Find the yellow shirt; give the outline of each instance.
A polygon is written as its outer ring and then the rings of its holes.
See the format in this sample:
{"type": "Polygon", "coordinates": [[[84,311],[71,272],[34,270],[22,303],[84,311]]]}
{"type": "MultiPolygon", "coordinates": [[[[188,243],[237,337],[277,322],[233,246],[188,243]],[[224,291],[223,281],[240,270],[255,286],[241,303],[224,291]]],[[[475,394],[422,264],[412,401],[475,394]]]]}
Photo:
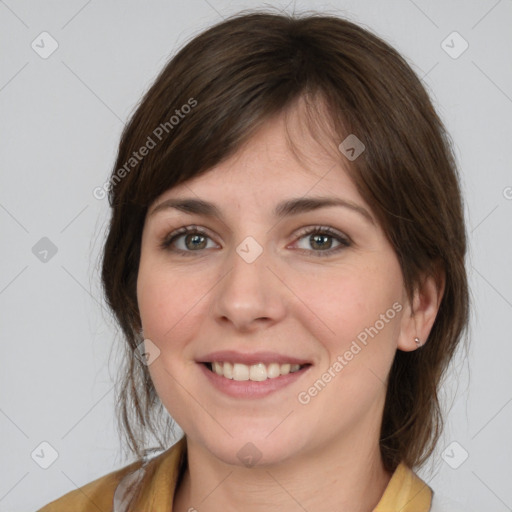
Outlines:
{"type": "MultiPolygon", "coordinates": [[[[129,480],[140,474],[143,481],[139,488],[142,492],[136,499],[136,506],[132,508],[138,512],[171,512],[174,492],[186,458],[186,438],[184,437],[165,452],[148,461],[146,466],[142,468],[142,461],[138,461],[106,475],[86,485],[68,493],[40,509],[38,512],[113,512],[125,512],[126,502],[122,501],[123,489],[129,489],[129,480]],[[114,510],[114,494],[116,498],[116,506],[114,510]],[[117,489],[122,479],[124,483],[117,489]]],[[[432,489],[409,468],[402,462],[394,472],[379,502],[372,512],[430,512],[433,493],[432,489]]]]}

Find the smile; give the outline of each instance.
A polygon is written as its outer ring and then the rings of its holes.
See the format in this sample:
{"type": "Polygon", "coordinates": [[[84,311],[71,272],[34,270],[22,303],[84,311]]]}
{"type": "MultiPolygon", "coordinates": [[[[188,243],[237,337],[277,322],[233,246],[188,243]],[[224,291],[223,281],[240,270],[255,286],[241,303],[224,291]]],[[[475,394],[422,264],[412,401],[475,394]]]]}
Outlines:
{"type": "Polygon", "coordinates": [[[260,382],[269,379],[274,379],[287,374],[296,372],[306,365],[293,364],[289,363],[281,364],[275,362],[268,364],[260,363],[249,365],[240,363],[222,362],[215,361],[211,363],[206,363],[207,368],[214,373],[227,379],[231,379],[237,381],[253,381],[260,382]]]}

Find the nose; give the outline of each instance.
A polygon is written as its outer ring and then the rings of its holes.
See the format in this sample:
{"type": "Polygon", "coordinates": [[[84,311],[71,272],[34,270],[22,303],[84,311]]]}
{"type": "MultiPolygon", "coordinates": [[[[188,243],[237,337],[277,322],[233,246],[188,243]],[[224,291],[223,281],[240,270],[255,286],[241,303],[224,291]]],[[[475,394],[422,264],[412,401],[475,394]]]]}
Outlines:
{"type": "Polygon", "coordinates": [[[253,261],[249,262],[234,249],[226,259],[225,269],[222,273],[224,277],[215,288],[215,294],[213,298],[213,311],[216,321],[231,326],[233,330],[241,332],[250,332],[263,327],[268,327],[278,322],[284,317],[286,310],[285,296],[286,288],[277,276],[276,265],[272,263],[269,251],[265,250],[253,261]]]}

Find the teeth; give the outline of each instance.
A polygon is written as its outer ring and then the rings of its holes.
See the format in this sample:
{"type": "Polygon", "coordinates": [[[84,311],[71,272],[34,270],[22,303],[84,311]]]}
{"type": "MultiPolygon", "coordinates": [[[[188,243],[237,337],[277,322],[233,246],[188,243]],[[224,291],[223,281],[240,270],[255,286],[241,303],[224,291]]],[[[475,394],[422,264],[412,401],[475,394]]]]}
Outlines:
{"type": "Polygon", "coordinates": [[[249,366],[241,363],[219,362],[212,362],[212,371],[217,374],[226,378],[238,381],[263,381],[267,379],[272,379],[284,375],[298,371],[301,365],[285,363],[285,364],[271,363],[267,365],[260,363],[249,366]]]}
{"type": "Polygon", "coordinates": [[[280,374],[280,365],[277,363],[270,363],[266,369],[267,371],[267,378],[275,378],[279,376],[280,374]]]}
{"type": "Polygon", "coordinates": [[[289,364],[284,364],[280,366],[280,371],[282,375],[286,375],[286,374],[290,373],[291,367],[291,365],[289,364]]]}
{"type": "Polygon", "coordinates": [[[249,367],[243,364],[234,363],[233,368],[233,380],[242,381],[244,381],[249,380],[250,371],[249,367]]]}
{"type": "Polygon", "coordinates": [[[214,362],[213,365],[213,371],[219,375],[221,375],[221,377],[224,373],[223,370],[224,366],[220,363],[218,362],[214,362]]]}
{"type": "MultiPolygon", "coordinates": [[[[263,381],[267,379],[267,371],[265,365],[261,363],[258,364],[250,366],[249,372],[248,379],[254,381],[263,381]]],[[[241,366],[245,366],[243,367],[248,368],[244,365],[240,365],[241,366]]]]}
{"type": "MultiPolygon", "coordinates": [[[[228,362],[223,364],[223,373],[222,371],[223,376],[229,379],[233,379],[233,366],[232,364],[228,362]]],[[[222,365],[222,363],[217,363],[220,365],[222,365]]]]}

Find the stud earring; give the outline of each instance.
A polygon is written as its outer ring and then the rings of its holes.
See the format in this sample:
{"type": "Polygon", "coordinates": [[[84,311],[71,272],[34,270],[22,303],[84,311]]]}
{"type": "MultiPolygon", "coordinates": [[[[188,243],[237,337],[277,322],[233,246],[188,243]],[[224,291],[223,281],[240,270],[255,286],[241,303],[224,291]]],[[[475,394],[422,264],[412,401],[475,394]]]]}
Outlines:
{"type": "Polygon", "coordinates": [[[414,338],[415,343],[419,346],[417,347],[421,346],[421,342],[419,338],[417,337],[414,338]]]}

